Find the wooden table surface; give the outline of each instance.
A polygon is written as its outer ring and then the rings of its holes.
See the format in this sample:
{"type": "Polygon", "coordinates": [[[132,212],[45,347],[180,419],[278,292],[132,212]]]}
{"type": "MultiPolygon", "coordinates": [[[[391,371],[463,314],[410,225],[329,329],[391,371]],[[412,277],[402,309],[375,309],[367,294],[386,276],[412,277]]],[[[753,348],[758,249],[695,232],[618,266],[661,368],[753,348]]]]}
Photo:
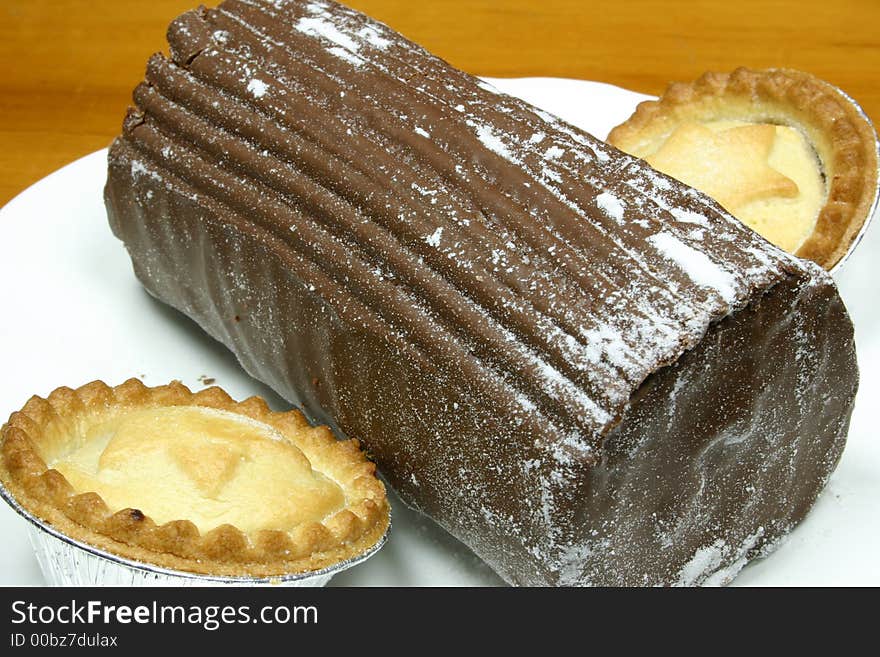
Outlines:
{"type": "MultiPolygon", "coordinates": [[[[706,70],[729,70],[741,64],[756,67],[780,66],[804,69],[844,88],[862,104],[869,116],[880,117],[880,0],[736,0],[732,2],[648,0],[427,0],[350,0],[349,4],[379,18],[457,66],[475,74],[494,76],[557,76],[604,81],[647,93],[659,93],[670,80],[690,80],[706,70]]],[[[1,0],[0,5],[0,206],[33,182],[66,163],[107,145],[118,131],[131,91],[142,75],[147,56],[165,48],[164,29],[175,15],[198,4],[193,0],[1,0]]]]}

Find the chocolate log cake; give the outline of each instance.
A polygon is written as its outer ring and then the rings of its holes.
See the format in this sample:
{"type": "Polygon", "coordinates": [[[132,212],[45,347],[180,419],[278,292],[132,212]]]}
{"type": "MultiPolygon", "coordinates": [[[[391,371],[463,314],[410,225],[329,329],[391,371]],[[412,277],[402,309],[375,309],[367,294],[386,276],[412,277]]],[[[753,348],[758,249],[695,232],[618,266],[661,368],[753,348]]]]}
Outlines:
{"type": "Polygon", "coordinates": [[[841,456],[857,383],[852,326],[831,279],[819,268],[786,255],[726,214],[716,203],[593,137],[450,66],[377,21],[332,2],[229,0],[218,8],[186,12],[169,27],[170,58],[154,55],[110,155],[106,199],[111,226],[131,254],[136,275],[150,293],[187,314],[235,353],[246,369],[318,420],[362,440],[402,499],[430,516],[475,551],[510,583],[536,585],[690,584],[728,581],[748,559],[767,550],[805,516],[841,456]]]}

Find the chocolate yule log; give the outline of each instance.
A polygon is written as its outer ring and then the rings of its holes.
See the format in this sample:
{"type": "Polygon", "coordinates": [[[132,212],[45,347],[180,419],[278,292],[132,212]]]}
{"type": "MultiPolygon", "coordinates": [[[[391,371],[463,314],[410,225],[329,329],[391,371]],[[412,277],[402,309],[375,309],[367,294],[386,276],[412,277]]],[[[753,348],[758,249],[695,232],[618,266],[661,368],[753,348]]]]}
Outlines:
{"type": "Polygon", "coordinates": [[[130,252],[136,275],[150,293],[188,315],[236,354],[245,368],[312,416],[363,442],[399,495],[468,545],[510,583],[534,585],[696,584],[728,581],[751,558],[767,551],[805,516],[841,456],[857,384],[852,325],[831,279],[818,267],[788,256],[733,219],[709,199],[585,133],[446,64],[382,24],[333,2],[232,0],[183,14],[169,27],[170,58],[153,55],[119,137],[110,150],[106,201],[111,227],[130,252]]]}

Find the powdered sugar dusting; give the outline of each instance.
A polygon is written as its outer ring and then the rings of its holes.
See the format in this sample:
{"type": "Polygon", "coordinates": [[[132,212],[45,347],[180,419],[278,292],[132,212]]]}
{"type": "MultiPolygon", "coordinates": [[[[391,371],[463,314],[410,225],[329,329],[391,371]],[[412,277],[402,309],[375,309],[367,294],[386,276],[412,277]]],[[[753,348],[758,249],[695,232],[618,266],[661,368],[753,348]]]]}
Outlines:
{"type": "Polygon", "coordinates": [[[544,154],[544,158],[549,160],[551,159],[555,159],[563,155],[564,155],[565,151],[563,149],[556,146],[552,146],[546,150],[544,154]]]}
{"type": "Polygon", "coordinates": [[[375,26],[370,25],[366,25],[358,31],[358,35],[376,48],[383,50],[387,49],[391,44],[390,40],[383,37],[375,26]]]}
{"type": "Polygon", "coordinates": [[[254,78],[248,82],[247,91],[252,94],[256,98],[262,98],[266,93],[268,89],[268,85],[260,79],[254,78]]]}
{"type": "Polygon", "coordinates": [[[723,539],[718,539],[708,546],[700,548],[696,551],[692,559],[683,566],[675,586],[692,586],[696,585],[711,586],[722,586],[728,584],[747,563],[749,553],[758,543],[764,532],[763,527],[759,527],[756,532],[747,537],[739,546],[729,546],[723,539]],[[724,562],[729,564],[725,567],[721,567],[724,562]]]}
{"type": "Polygon", "coordinates": [[[621,224],[624,218],[625,206],[621,200],[609,192],[602,192],[597,196],[596,201],[599,208],[608,216],[621,224]]]}
{"type": "Polygon", "coordinates": [[[515,161],[514,155],[501,138],[499,134],[495,132],[492,128],[486,125],[476,125],[476,134],[479,140],[489,149],[504,158],[511,161],[515,161]]]}
{"type": "Polygon", "coordinates": [[[362,58],[350,51],[342,47],[329,47],[328,52],[339,58],[344,60],[356,67],[363,66],[365,62],[362,58]]]}
{"type": "Polygon", "coordinates": [[[433,233],[425,238],[425,242],[430,246],[436,248],[440,246],[440,242],[442,235],[443,231],[443,227],[438,227],[433,233]]]}
{"type": "MultiPolygon", "coordinates": [[[[313,36],[317,36],[328,40],[352,52],[357,52],[360,46],[358,42],[339,28],[330,20],[324,17],[310,16],[312,17],[301,17],[296,23],[295,28],[301,32],[313,36]]],[[[318,10],[321,10],[320,6],[317,6],[318,10]]]]}
{"type": "Polygon", "coordinates": [[[661,232],[647,238],[664,257],[676,263],[697,285],[715,290],[727,304],[732,304],[737,297],[737,290],[735,281],[732,275],[713,262],[706,254],[696,250],[685,244],[669,233],[661,232]]]}
{"type": "Polygon", "coordinates": [[[705,216],[689,210],[674,207],[670,209],[673,216],[679,221],[687,223],[694,223],[703,226],[708,226],[708,220],[705,216]]]}

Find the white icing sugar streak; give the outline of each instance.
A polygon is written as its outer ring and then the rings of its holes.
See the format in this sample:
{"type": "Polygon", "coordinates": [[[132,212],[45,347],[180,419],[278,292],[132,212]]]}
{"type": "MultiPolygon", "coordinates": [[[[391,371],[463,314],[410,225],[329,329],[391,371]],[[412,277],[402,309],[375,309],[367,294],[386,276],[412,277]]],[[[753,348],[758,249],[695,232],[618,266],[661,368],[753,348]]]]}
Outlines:
{"type": "Polygon", "coordinates": [[[490,150],[510,161],[516,161],[516,159],[511,151],[504,143],[499,135],[488,126],[484,125],[476,125],[476,134],[479,140],[490,150]]]}
{"type": "Polygon", "coordinates": [[[708,226],[708,218],[695,212],[675,207],[671,207],[670,210],[671,214],[680,222],[697,224],[701,226],[708,226]]]}
{"type": "Polygon", "coordinates": [[[658,250],[663,257],[677,264],[692,280],[697,285],[715,290],[728,305],[733,304],[737,298],[737,287],[736,282],[732,275],[717,265],[705,254],[681,242],[678,238],[667,232],[660,232],[649,237],[648,241],[658,250]]]}
{"type": "Polygon", "coordinates": [[[368,24],[358,31],[358,35],[373,46],[381,50],[385,50],[391,45],[391,41],[381,36],[377,28],[368,24]]]}
{"type": "Polygon", "coordinates": [[[259,98],[263,97],[266,93],[268,89],[268,85],[261,80],[255,78],[250,80],[247,86],[247,91],[252,94],[255,98],[259,98]]]}
{"type": "Polygon", "coordinates": [[[625,206],[622,201],[612,194],[608,192],[602,192],[597,196],[596,201],[598,206],[608,217],[613,219],[619,223],[622,223],[624,219],[625,206]]]}
{"type": "Polygon", "coordinates": [[[438,227],[431,235],[425,238],[425,242],[430,246],[437,248],[439,247],[443,231],[443,227],[438,227]]]}
{"type": "Polygon", "coordinates": [[[724,540],[718,539],[710,545],[697,550],[691,560],[686,563],[682,568],[675,586],[681,587],[698,585],[707,586],[723,586],[729,583],[747,563],[749,553],[756,545],[765,532],[763,527],[759,527],[756,532],[747,537],[739,546],[730,546],[724,540]],[[726,566],[721,566],[725,561],[729,561],[726,566]]]}
{"type": "Polygon", "coordinates": [[[342,47],[335,46],[328,48],[328,52],[346,61],[356,67],[364,66],[365,61],[357,55],[350,51],[342,47]]]}
{"type": "Polygon", "coordinates": [[[327,19],[322,17],[301,17],[296,23],[295,28],[306,35],[322,37],[352,52],[356,52],[360,49],[360,44],[350,36],[339,29],[334,23],[327,19]]]}

